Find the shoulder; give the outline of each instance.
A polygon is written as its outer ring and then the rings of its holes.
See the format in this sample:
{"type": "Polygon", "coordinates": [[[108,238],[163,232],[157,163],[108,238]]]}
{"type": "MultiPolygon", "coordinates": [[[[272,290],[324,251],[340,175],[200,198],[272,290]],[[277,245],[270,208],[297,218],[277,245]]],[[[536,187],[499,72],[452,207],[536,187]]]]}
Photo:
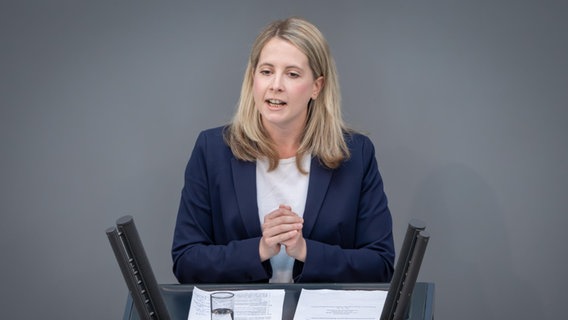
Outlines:
{"type": "Polygon", "coordinates": [[[208,146],[215,146],[226,145],[224,141],[224,136],[225,126],[216,127],[204,130],[199,133],[196,144],[203,146],[207,145],[208,146]]]}
{"type": "Polygon", "coordinates": [[[375,148],[373,143],[370,138],[366,135],[358,132],[349,132],[345,134],[345,140],[349,149],[350,153],[349,157],[344,163],[345,167],[353,168],[354,165],[356,169],[357,168],[368,168],[372,163],[376,161],[375,152],[375,148]]]}
{"type": "Polygon", "coordinates": [[[199,135],[200,138],[216,139],[223,138],[224,133],[226,126],[221,126],[219,127],[211,128],[201,131],[199,135]]]}
{"type": "Polygon", "coordinates": [[[225,125],[220,127],[212,128],[201,131],[198,136],[194,148],[194,152],[199,152],[205,154],[208,158],[223,157],[227,157],[231,155],[230,149],[226,143],[224,137],[225,125]]]}
{"type": "Polygon", "coordinates": [[[361,133],[355,132],[346,132],[344,136],[345,141],[351,153],[358,152],[363,150],[370,151],[374,151],[374,146],[371,140],[368,136],[361,133]]]}

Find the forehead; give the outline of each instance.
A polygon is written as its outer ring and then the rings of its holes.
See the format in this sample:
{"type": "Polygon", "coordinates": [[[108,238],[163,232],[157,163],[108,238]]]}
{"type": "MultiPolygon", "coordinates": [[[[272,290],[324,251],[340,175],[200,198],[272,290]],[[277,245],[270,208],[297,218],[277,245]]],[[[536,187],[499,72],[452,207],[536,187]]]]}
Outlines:
{"type": "Polygon", "coordinates": [[[258,63],[259,65],[264,64],[278,65],[282,64],[289,65],[294,65],[298,67],[306,68],[309,66],[308,57],[299,49],[294,45],[288,41],[275,37],[268,41],[261,50],[258,63]]]}

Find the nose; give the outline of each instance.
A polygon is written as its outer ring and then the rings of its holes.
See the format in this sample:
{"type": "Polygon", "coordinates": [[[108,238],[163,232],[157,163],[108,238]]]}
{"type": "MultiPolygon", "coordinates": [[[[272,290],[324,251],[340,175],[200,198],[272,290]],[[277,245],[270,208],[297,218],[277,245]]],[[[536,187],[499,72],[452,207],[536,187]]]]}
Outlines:
{"type": "Polygon", "coordinates": [[[273,91],[283,91],[283,83],[282,76],[278,74],[275,74],[270,85],[270,89],[273,91]]]}

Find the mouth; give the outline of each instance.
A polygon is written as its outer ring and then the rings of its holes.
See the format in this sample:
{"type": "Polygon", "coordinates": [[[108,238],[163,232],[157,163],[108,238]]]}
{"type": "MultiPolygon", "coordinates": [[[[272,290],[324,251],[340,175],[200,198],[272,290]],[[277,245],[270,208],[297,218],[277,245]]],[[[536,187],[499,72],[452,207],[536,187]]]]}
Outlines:
{"type": "Polygon", "coordinates": [[[274,108],[281,108],[287,105],[288,104],[284,101],[277,99],[266,99],[265,101],[268,105],[269,107],[274,108]]]}

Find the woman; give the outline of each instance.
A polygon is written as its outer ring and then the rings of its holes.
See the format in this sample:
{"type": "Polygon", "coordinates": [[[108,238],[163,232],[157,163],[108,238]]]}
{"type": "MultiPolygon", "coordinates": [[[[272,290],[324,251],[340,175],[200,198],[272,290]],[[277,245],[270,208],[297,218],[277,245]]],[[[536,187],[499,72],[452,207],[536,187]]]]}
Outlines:
{"type": "Polygon", "coordinates": [[[341,119],[340,96],[335,66],[325,39],[316,27],[303,19],[290,18],[271,23],[259,35],[253,45],[244,77],[237,111],[229,125],[204,131],[199,135],[185,172],[185,180],[175,229],[172,252],[174,274],[181,283],[281,282],[389,282],[392,275],[394,256],[391,217],[374,153],[374,146],[368,138],[347,128],[341,119]]]}

